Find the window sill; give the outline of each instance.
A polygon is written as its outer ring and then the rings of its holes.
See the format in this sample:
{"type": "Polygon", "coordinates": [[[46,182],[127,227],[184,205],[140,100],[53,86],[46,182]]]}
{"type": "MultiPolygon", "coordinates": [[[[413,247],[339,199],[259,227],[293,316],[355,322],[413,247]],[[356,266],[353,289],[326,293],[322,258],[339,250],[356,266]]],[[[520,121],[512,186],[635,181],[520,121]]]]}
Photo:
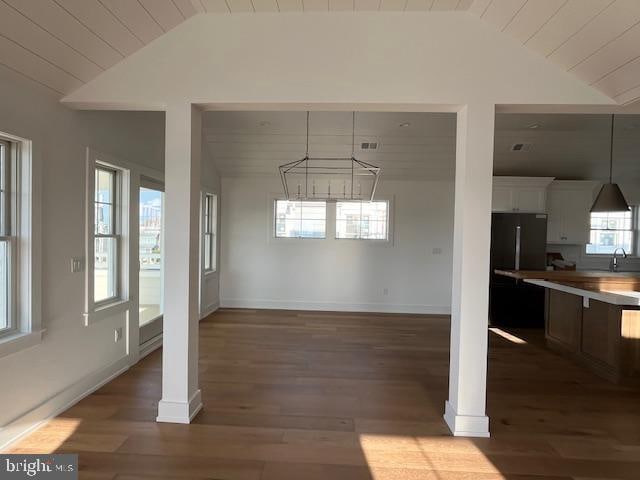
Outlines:
{"type": "Polygon", "coordinates": [[[129,300],[121,300],[100,307],[91,312],[84,312],[84,325],[89,326],[98,322],[106,318],[108,318],[128,310],[130,309],[131,303],[129,300]]]}
{"type": "Polygon", "coordinates": [[[41,343],[43,334],[45,329],[32,332],[19,332],[0,339],[0,357],[4,357],[28,348],[32,347],[41,343]]]}

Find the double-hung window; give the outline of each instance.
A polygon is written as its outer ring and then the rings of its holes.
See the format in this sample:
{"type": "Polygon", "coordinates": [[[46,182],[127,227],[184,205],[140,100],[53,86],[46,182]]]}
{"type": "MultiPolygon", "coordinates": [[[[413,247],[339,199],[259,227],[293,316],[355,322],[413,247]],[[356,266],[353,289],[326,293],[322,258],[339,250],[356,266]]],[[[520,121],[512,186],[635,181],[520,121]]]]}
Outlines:
{"type": "Polygon", "coordinates": [[[636,241],[635,236],[637,226],[635,221],[637,208],[634,208],[627,212],[592,212],[590,218],[590,242],[586,247],[586,254],[612,254],[617,248],[623,248],[627,254],[633,254],[635,250],[635,245],[636,241]]]}
{"type": "Polygon", "coordinates": [[[96,163],[95,174],[94,205],[94,271],[93,300],[95,305],[106,303],[118,298],[120,294],[119,283],[119,262],[121,236],[120,231],[119,204],[118,170],[96,163]]]}
{"type": "Polygon", "coordinates": [[[325,201],[306,201],[276,200],[274,207],[274,236],[277,238],[300,238],[323,239],[326,237],[326,225],[327,205],[325,201]]]}
{"type": "Polygon", "coordinates": [[[16,244],[12,228],[12,189],[13,185],[11,171],[11,167],[13,152],[12,145],[9,141],[0,140],[0,336],[13,333],[18,328],[15,317],[14,278],[15,256],[16,244]]]}
{"type": "Polygon", "coordinates": [[[202,206],[203,216],[203,264],[205,272],[212,272],[216,271],[216,239],[217,213],[217,196],[206,192],[203,196],[203,208],[202,206]]]}
{"type": "Polygon", "coordinates": [[[354,239],[389,240],[389,203],[386,201],[338,201],[336,204],[336,239],[354,239]]]}

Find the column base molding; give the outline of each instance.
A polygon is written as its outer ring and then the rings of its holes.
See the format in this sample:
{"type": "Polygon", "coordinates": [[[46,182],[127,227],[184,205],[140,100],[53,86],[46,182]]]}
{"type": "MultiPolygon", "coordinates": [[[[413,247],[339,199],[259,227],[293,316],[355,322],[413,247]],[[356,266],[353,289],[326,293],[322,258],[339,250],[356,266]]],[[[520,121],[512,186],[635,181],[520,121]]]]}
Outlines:
{"type": "Polygon", "coordinates": [[[444,420],[454,436],[469,437],[477,437],[486,438],[490,437],[489,428],[489,419],[487,415],[481,416],[459,415],[450,403],[446,400],[445,407],[444,420]]]}
{"type": "Polygon", "coordinates": [[[157,422],[172,423],[189,424],[202,408],[201,392],[199,388],[192,396],[188,402],[181,402],[161,400],[158,405],[158,415],[156,419],[157,422]]]}

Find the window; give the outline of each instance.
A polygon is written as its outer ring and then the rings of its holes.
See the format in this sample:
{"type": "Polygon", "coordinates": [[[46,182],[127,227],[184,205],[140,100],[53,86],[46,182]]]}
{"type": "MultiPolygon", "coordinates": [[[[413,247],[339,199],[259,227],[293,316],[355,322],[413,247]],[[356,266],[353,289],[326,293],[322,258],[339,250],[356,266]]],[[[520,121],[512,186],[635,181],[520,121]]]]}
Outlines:
{"type": "Polygon", "coordinates": [[[326,237],[326,202],[322,201],[301,201],[275,200],[275,238],[309,238],[322,239],[326,237]]]}
{"type": "Polygon", "coordinates": [[[105,166],[97,165],[95,173],[94,224],[94,303],[99,304],[119,297],[118,279],[119,251],[120,238],[118,224],[118,204],[117,171],[105,166]]]}
{"type": "Polygon", "coordinates": [[[634,218],[635,208],[631,211],[625,212],[597,212],[591,213],[590,222],[590,242],[586,247],[586,254],[611,254],[618,248],[622,248],[629,254],[634,253],[634,218]]]}
{"type": "Polygon", "coordinates": [[[215,239],[217,223],[217,198],[215,194],[206,193],[203,198],[203,252],[204,272],[212,272],[216,270],[216,237],[215,239]]]}
{"type": "Polygon", "coordinates": [[[14,251],[15,240],[12,234],[11,223],[11,191],[12,187],[11,172],[12,146],[10,142],[0,140],[0,335],[12,333],[17,327],[12,309],[13,275],[11,270],[16,260],[11,256],[14,251]]]}
{"type": "Polygon", "coordinates": [[[388,208],[389,203],[385,201],[362,202],[346,201],[338,201],[336,204],[336,238],[341,239],[359,239],[388,240],[389,223],[388,208]]]}

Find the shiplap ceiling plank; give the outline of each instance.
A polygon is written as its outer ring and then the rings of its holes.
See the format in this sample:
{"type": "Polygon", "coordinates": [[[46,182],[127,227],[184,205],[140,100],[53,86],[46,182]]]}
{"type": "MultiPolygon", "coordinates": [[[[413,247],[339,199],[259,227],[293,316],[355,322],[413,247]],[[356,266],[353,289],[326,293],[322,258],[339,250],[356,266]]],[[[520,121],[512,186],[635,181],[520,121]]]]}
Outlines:
{"type": "Polygon", "coordinates": [[[525,4],[527,0],[493,0],[482,16],[482,19],[493,25],[498,31],[503,31],[510,23],[525,4]]]}
{"type": "Polygon", "coordinates": [[[492,1],[493,0],[474,0],[468,10],[470,13],[480,17],[482,17],[488,8],[492,1]]]}
{"type": "Polygon", "coordinates": [[[382,11],[403,11],[405,8],[407,0],[381,0],[380,9],[382,11]]]}
{"type": "Polygon", "coordinates": [[[354,0],[329,0],[329,11],[354,11],[354,0]]]}
{"type": "Polygon", "coordinates": [[[207,13],[229,13],[230,9],[226,1],[227,0],[202,0],[203,5],[207,13]]]}
{"type": "Polygon", "coordinates": [[[355,11],[378,11],[380,4],[380,0],[355,0],[355,11]]]}
{"type": "Polygon", "coordinates": [[[278,0],[278,3],[280,12],[298,12],[302,11],[302,0],[278,0]]]}
{"type": "Polygon", "coordinates": [[[427,11],[431,9],[434,0],[408,0],[405,7],[405,11],[427,11]]]}
{"type": "Polygon", "coordinates": [[[435,0],[431,8],[431,11],[449,11],[456,10],[458,6],[459,0],[435,0]]]}
{"type": "Polygon", "coordinates": [[[614,98],[617,102],[624,105],[636,101],[640,98],[640,85],[637,86],[622,93],[615,97],[614,98]]]}
{"type": "Polygon", "coordinates": [[[546,56],[552,53],[585,25],[610,5],[615,0],[569,0],[527,43],[527,45],[546,56]]]}
{"type": "Polygon", "coordinates": [[[610,93],[612,97],[617,97],[640,85],[640,58],[637,58],[633,61],[626,64],[601,80],[594,85],[602,90],[610,93]]]}
{"type": "Polygon", "coordinates": [[[254,12],[254,8],[251,0],[226,0],[232,13],[239,13],[254,12]]]}
{"type": "Polygon", "coordinates": [[[165,32],[173,28],[183,21],[185,18],[172,0],[138,0],[147,11],[165,32]]]}
{"type": "Polygon", "coordinates": [[[14,42],[0,35],[0,53],[1,63],[18,72],[59,93],[70,91],[81,86],[83,82],[72,76],[38,56],[30,52],[14,42]]]}
{"type": "Polygon", "coordinates": [[[278,6],[276,0],[252,0],[254,8],[256,12],[278,12],[278,6]]]}
{"type": "Polygon", "coordinates": [[[143,46],[143,43],[128,30],[112,13],[96,0],[55,0],[58,4],[84,25],[124,56],[128,56],[143,46]]]}
{"type": "Polygon", "coordinates": [[[204,11],[203,7],[199,0],[173,0],[173,2],[180,12],[183,18],[187,19],[196,14],[204,11]]]}
{"type": "Polygon", "coordinates": [[[116,16],[126,28],[142,42],[146,44],[163,34],[163,30],[153,18],[147,12],[138,1],[124,0],[100,0],[100,2],[116,16]]]}
{"type": "Polygon", "coordinates": [[[549,58],[556,62],[571,68],[583,61],[602,47],[622,34],[640,20],[640,0],[617,0],[594,19],[586,25],[553,53],[549,58]]]}
{"type": "Polygon", "coordinates": [[[79,80],[87,82],[104,70],[59,40],[5,3],[0,2],[0,31],[4,37],[9,38],[34,54],[50,62],[79,80]]]}
{"type": "Polygon", "coordinates": [[[468,11],[471,6],[474,2],[474,0],[459,0],[456,10],[463,11],[468,11]]]}
{"type": "Polygon", "coordinates": [[[566,0],[536,0],[534,1],[528,1],[519,11],[504,31],[513,36],[521,42],[525,43],[550,20],[566,2],[566,0]]]}
{"type": "Polygon", "coordinates": [[[615,40],[611,42],[574,68],[573,72],[589,84],[596,83],[619,68],[640,56],[640,25],[636,25],[615,40]]]}
{"type": "Polygon", "coordinates": [[[329,7],[328,0],[302,0],[303,6],[304,11],[309,12],[328,11],[329,7]]]}
{"type": "Polygon", "coordinates": [[[108,68],[124,58],[120,53],[82,24],[52,0],[4,0],[9,4],[43,28],[72,48],[103,68],[108,68]]]}

